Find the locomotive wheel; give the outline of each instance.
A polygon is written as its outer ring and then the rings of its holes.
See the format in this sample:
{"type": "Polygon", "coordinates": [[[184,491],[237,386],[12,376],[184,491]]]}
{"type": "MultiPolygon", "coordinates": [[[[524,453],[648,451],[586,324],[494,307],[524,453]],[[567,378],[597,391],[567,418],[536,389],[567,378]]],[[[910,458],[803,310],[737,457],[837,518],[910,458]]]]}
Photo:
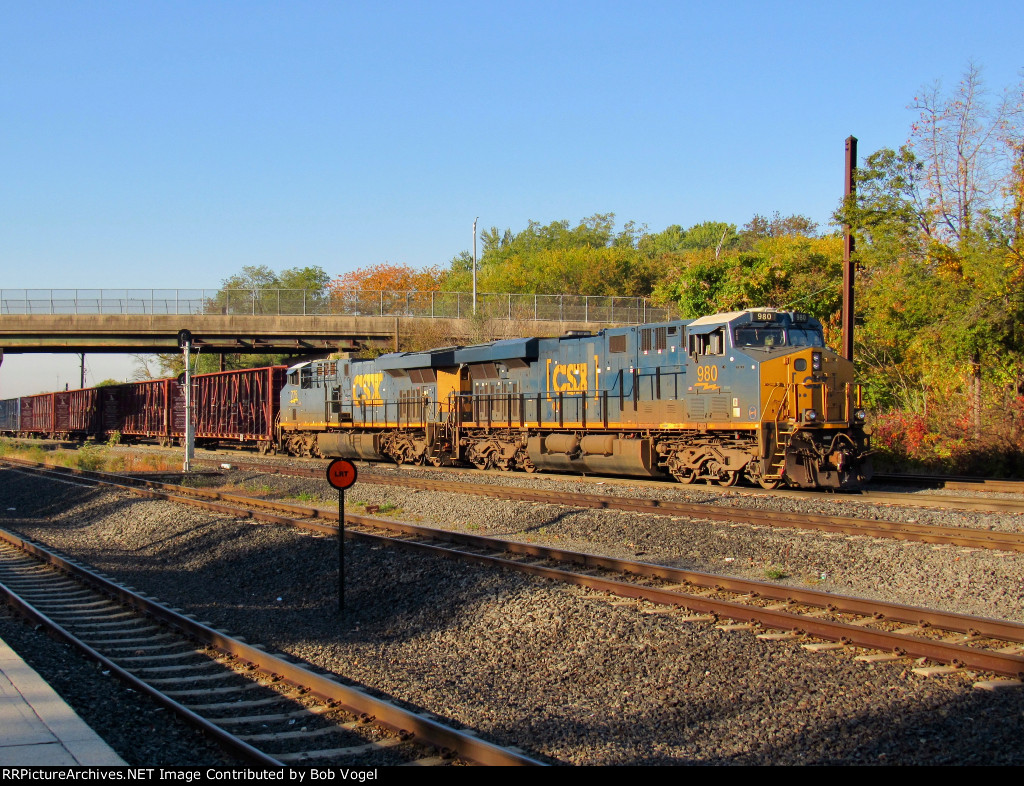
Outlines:
{"type": "Polygon", "coordinates": [[[673,474],[677,481],[683,484],[691,484],[696,480],[697,474],[692,470],[685,470],[678,473],[673,473],[673,474]]]}
{"type": "Polygon", "coordinates": [[[736,485],[739,479],[739,471],[723,471],[718,475],[717,480],[718,484],[724,487],[730,487],[736,485]]]}
{"type": "Polygon", "coordinates": [[[781,484],[781,480],[770,480],[762,477],[758,479],[759,485],[763,488],[767,490],[774,490],[778,488],[781,484]]]}

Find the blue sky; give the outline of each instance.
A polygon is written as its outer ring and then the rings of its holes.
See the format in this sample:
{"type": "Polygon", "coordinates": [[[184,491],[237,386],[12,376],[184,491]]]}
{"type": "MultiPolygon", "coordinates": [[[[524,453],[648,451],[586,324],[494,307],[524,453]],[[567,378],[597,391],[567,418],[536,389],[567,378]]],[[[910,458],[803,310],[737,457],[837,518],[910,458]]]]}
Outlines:
{"type": "MultiPolygon", "coordinates": [[[[938,80],[952,88],[970,61],[980,64],[991,89],[1014,85],[1024,69],[1020,2],[989,1],[972,8],[954,2],[722,2],[430,2],[59,2],[0,2],[0,288],[213,288],[246,265],[321,266],[332,276],[379,262],[442,266],[472,243],[472,222],[519,230],[529,221],[576,220],[600,211],[659,230],[714,219],[742,225],[756,213],[802,213],[826,225],[841,193],[844,138],[858,136],[861,155],[906,141],[914,114],[908,107],[920,87],[938,80]]],[[[70,361],[7,355],[0,369],[0,398],[48,388],[70,361]],[[39,376],[28,391],[18,377],[39,376]]],[[[125,374],[103,373],[109,358],[89,356],[90,381],[125,374]]]]}

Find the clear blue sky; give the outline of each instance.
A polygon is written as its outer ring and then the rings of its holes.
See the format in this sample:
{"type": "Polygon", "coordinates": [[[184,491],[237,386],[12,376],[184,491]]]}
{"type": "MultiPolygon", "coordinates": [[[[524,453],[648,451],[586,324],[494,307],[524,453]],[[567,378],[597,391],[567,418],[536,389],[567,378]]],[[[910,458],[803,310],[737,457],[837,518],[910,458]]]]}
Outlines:
{"type": "MultiPolygon", "coordinates": [[[[858,136],[861,155],[906,141],[914,114],[908,107],[920,87],[938,80],[953,87],[970,61],[980,64],[993,90],[1016,84],[1024,64],[1020,1],[990,0],[969,8],[961,2],[721,2],[465,2],[89,2],[0,0],[0,288],[214,288],[245,265],[322,266],[331,276],[379,262],[442,266],[472,243],[472,221],[503,229],[610,212],[655,230],[717,219],[742,225],[756,213],[804,213],[825,226],[841,195],[844,138],[858,136]]],[[[51,388],[67,362],[8,355],[0,369],[0,398],[51,388]],[[31,367],[39,382],[26,388],[15,377],[31,367]]],[[[90,384],[107,375],[102,357],[90,356],[90,384]]]]}

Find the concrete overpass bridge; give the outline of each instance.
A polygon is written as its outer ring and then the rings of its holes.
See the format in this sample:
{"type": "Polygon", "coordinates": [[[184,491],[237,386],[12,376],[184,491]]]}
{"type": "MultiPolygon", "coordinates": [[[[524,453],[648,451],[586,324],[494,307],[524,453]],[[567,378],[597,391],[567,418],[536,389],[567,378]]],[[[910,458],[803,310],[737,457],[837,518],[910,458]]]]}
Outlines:
{"type": "Polygon", "coordinates": [[[300,290],[0,290],[0,360],[3,353],[153,353],[178,351],[177,332],[188,328],[199,351],[211,353],[280,353],[304,355],[354,350],[363,347],[397,348],[404,339],[417,338],[431,346],[477,342],[522,335],[551,336],[573,331],[595,331],[609,326],[657,321],[675,318],[666,309],[653,307],[644,299],[588,296],[493,294],[478,295],[475,312],[472,295],[465,293],[413,292],[350,292],[332,296],[300,290]]]}

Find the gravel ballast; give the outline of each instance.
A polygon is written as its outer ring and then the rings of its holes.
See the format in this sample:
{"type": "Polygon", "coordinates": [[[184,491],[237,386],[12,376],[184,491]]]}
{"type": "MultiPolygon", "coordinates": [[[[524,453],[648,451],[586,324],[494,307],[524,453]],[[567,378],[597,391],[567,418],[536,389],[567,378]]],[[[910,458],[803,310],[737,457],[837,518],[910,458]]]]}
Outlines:
{"type": "MultiPolygon", "coordinates": [[[[809,653],[795,641],[760,641],[748,632],[725,632],[706,622],[681,622],[685,614],[591,595],[580,589],[469,565],[351,542],[346,545],[346,615],[337,616],[337,540],[108,491],[91,490],[0,470],[0,506],[5,526],[39,539],[212,624],[339,674],[384,695],[476,730],[484,737],[552,762],[572,764],[1024,763],[1019,743],[1024,691],[980,692],[970,687],[977,674],[927,679],[911,674],[912,662],[864,665],[845,653],[809,653]]],[[[1020,556],[869,539],[517,503],[357,483],[345,496],[353,511],[362,503],[398,506],[387,516],[605,553],[760,579],[774,565],[791,575],[785,582],[951,610],[1021,620],[1024,574],[1020,556]]],[[[327,505],[338,499],[324,481],[231,472],[234,485],[274,494],[320,496],[327,505]]],[[[928,513],[900,511],[924,521],[928,513]]]]}

